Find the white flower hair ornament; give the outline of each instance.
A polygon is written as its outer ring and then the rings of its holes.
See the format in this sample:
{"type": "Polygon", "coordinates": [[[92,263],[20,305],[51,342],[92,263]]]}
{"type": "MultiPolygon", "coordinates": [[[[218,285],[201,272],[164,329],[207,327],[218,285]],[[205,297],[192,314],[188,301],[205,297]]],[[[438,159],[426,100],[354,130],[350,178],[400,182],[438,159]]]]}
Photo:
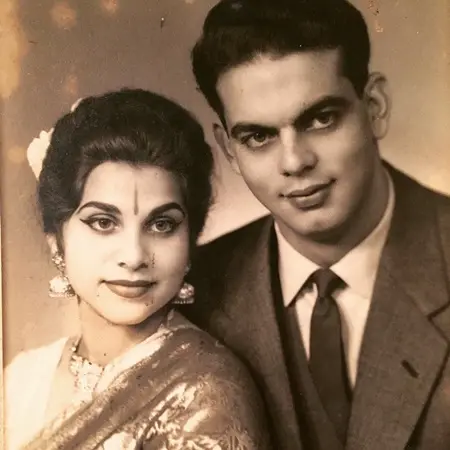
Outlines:
{"type": "Polygon", "coordinates": [[[29,145],[27,151],[27,159],[30,166],[37,180],[42,169],[43,161],[47,152],[47,150],[50,144],[51,138],[53,132],[53,128],[48,131],[41,131],[38,137],[33,139],[29,145]]]}
{"type": "MultiPolygon", "coordinates": [[[[43,161],[46,155],[48,147],[49,147],[54,128],[52,128],[48,131],[44,130],[40,132],[39,137],[33,139],[29,145],[27,149],[27,158],[29,165],[37,180],[39,177],[39,175],[42,169],[43,161]]],[[[71,107],[71,111],[72,113],[83,99],[83,98],[79,98],[71,107]]]]}

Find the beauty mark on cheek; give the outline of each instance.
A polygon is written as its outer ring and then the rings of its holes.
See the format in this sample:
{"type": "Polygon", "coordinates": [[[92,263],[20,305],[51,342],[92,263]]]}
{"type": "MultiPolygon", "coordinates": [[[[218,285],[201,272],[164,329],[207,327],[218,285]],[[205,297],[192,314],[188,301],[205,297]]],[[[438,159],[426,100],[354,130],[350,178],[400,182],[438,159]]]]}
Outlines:
{"type": "Polygon", "coordinates": [[[154,269],[155,267],[155,254],[152,254],[151,259],[151,268],[154,269]]]}

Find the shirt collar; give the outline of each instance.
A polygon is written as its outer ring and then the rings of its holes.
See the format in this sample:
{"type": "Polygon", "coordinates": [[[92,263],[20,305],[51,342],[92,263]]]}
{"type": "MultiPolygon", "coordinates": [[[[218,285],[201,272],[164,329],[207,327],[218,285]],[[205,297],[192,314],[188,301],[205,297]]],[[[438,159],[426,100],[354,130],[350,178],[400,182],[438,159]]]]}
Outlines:
{"type": "MultiPolygon", "coordinates": [[[[382,218],[373,231],[360,243],[330,268],[346,283],[346,285],[363,297],[370,298],[372,294],[382,250],[386,241],[392,218],[395,202],[395,196],[394,187],[390,175],[386,172],[388,179],[388,202],[382,218]]],[[[276,222],[275,228],[278,244],[279,263],[278,267],[284,305],[288,306],[313,272],[320,267],[305,257],[294,249],[283,236],[276,222]]]]}
{"type": "Polygon", "coordinates": [[[294,298],[299,290],[305,283],[312,273],[317,270],[319,266],[305,257],[294,249],[283,236],[276,222],[275,228],[278,244],[278,269],[282,293],[284,306],[288,306],[294,298]]]}

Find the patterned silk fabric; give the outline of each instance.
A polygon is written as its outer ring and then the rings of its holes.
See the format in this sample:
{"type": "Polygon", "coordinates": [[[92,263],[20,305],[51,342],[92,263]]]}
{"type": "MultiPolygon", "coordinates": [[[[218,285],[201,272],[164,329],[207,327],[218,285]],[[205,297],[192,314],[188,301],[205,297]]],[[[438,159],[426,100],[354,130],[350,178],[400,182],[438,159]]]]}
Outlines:
{"type": "MultiPolygon", "coordinates": [[[[117,450],[262,450],[269,449],[266,424],[262,415],[263,409],[253,384],[246,371],[232,354],[206,333],[195,328],[179,315],[169,320],[164,329],[152,343],[146,356],[127,369],[122,371],[115,377],[114,373],[106,374],[99,392],[94,395],[92,400],[73,407],[44,428],[38,436],[24,448],[28,450],[88,450],[92,449],[117,450]]],[[[140,347],[141,355],[146,349],[145,345],[140,347]]]]}

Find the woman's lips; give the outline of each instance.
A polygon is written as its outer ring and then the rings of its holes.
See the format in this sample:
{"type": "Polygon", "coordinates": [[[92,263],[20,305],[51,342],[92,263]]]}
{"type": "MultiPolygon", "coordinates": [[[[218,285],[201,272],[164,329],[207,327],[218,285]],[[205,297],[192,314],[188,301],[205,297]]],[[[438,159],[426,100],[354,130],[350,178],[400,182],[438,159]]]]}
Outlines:
{"type": "Polygon", "coordinates": [[[104,282],[108,289],[118,296],[131,299],[142,297],[145,294],[157,283],[153,282],[150,282],[142,280],[135,281],[123,280],[110,280],[104,282]]]}

